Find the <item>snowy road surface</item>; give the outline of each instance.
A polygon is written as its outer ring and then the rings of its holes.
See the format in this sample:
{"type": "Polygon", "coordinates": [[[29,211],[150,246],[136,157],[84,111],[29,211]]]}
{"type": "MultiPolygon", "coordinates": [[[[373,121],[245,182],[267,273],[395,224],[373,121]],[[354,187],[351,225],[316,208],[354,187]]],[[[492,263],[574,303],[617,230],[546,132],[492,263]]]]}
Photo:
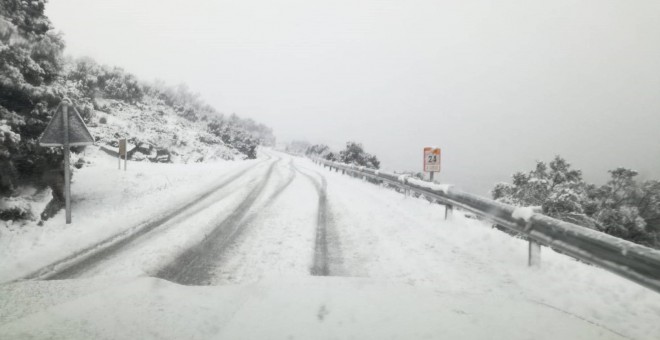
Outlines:
{"type": "MultiPolygon", "coordinates": [[[[127,178],[117,178],[134,185],[135,197],[127,203],[114,202],[117,208],[81,220],[88,228],[63,227],[51,242],[39,235],[25,235],[14,244],[3,244],[7,249],[22,250],[30,261],[20,256],[7,256],[0,288],[0,338],[52,337],[57,338],[378,338],[485,338],[660,339],[660,295],[599,269],[544,249],[541,268],[526,267],[526,243],[456,212],[451,221],[445,221],[443,207],[322,168],[305,159],[265,150],[257,161],[205,165],[181,178],[181,184],[163,187],[141,186],[127,178]],[[28,276],[34,280],[11,281],[28,276]],[[63,257],[55,266],[45,266],[63,257]],[[143,210],[131,213],[136,206],[143,210]]],[[[91,191],[80,197],[82,207],[99,193],[91,191]]],[[[79,176],[80,184],[99,178],[83,172],[79,176]]],[[[130,189],[117,188],[117,195],[130,189]]],[[[102,165],[87,171],[102,171],[102,165]]],[[[158,171],[140,167],[136,171],[158,171]]],[[[98,198],[105,203],[111,198],[98,198]]]]}

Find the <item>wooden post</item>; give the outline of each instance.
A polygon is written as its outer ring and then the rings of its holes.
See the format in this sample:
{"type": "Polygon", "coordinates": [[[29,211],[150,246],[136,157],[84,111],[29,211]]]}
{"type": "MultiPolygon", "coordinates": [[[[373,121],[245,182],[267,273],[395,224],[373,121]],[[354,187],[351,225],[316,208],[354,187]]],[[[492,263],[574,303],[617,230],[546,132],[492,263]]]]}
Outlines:
{"type": "Polygon", "coordinates": [[[119,165],[118,169],[121,170],[121,159],[122,153],[124,156],[124,169],[126,172],[127,162],[127,140],[125,139],[120,139],[119,142],[118,155],[119,161],[119,165]]]}
{"type": "Polygon", "coordinates": [[[63,150],[64,160],[64,177],[65,204],[66,224],[71,224],[71,216],[70,183],[70,170],[69,163],[70,165],[69,140],[69,131],[68,110],[69,102],[65,101],[62,106],[62,111],[64,134],[63,150]]]}
{"type": "Polygon", "coordinates": [[[434,171],[430,172],[430,182],[433,182],[434,176],[434,172],[432,172],[434,171]]]}

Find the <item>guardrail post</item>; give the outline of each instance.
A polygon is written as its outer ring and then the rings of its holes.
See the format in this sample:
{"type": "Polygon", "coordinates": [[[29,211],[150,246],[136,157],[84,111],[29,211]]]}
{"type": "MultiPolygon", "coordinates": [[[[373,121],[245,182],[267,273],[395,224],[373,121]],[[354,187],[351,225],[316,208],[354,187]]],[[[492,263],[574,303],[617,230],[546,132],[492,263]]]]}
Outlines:
{"type": "Polygon", "coordinates": [[[445,220],[446,220],[450,219],[453,215],[453,206],[448,204],[445,204],[445,220]]]}
{"type": "Polygon", "coordinates": [[[533,240],[529,240],[528,253],[528,266],[532,267],[536,267],[540,266],[540,261],[541,245],[533,240]]]}

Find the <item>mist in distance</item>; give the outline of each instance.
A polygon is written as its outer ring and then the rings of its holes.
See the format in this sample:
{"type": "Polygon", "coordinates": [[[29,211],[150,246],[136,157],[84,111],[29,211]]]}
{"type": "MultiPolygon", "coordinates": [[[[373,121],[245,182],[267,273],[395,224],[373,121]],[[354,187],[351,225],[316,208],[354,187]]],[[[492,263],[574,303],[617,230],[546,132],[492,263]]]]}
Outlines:
{"type": "Polygon", "coordinates": [[[606,171],[622,165],[639,171],[641,178],[660,179],[660,24],[660,1],[614,1],[610,0],[526,2],[514,1],[269,1],[161,0],[135,1],[124,0],[102,1],[49,1],[46,14],[65,35],[68,53],[76,57],[88,55],[103,63],[120,66],[146,80],[162,79],[169,83],[185,83],[220,111],[251,117],[272,127],[281,142],[301,139],[339,149],[348,140],[362,142],[368,152],[378,155],[385,169],[422,171],[422,147],[436,144],[444,150],[441,180],[484,195],[496,182],[509,180],[512,172],[533,168],[535,159],[548,161],[559,153],[584,173],[588,182],[603,183],[609,175],[606,171]]]}

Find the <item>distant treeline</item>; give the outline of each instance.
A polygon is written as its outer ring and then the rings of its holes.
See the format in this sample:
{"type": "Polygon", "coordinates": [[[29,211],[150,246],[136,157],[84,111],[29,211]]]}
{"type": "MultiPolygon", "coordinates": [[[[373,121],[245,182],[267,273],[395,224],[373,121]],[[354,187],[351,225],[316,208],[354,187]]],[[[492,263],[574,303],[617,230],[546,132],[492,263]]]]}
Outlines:
{"type": "Polygon", "coordinates": [[[332,151],[327,145],[319,144],[311,145],[310,143],[303,141],[294,141],[287,145],[287,151],[300,154],[304,154],[308,156],[320,157],[327,160],[336,161],[348,164],[352,164],[373,169],[380,169],[380,162],[376,156],[366,152],[361,143],[353,142],[347,142],[345,149],[338,152],[332,151]]]}

